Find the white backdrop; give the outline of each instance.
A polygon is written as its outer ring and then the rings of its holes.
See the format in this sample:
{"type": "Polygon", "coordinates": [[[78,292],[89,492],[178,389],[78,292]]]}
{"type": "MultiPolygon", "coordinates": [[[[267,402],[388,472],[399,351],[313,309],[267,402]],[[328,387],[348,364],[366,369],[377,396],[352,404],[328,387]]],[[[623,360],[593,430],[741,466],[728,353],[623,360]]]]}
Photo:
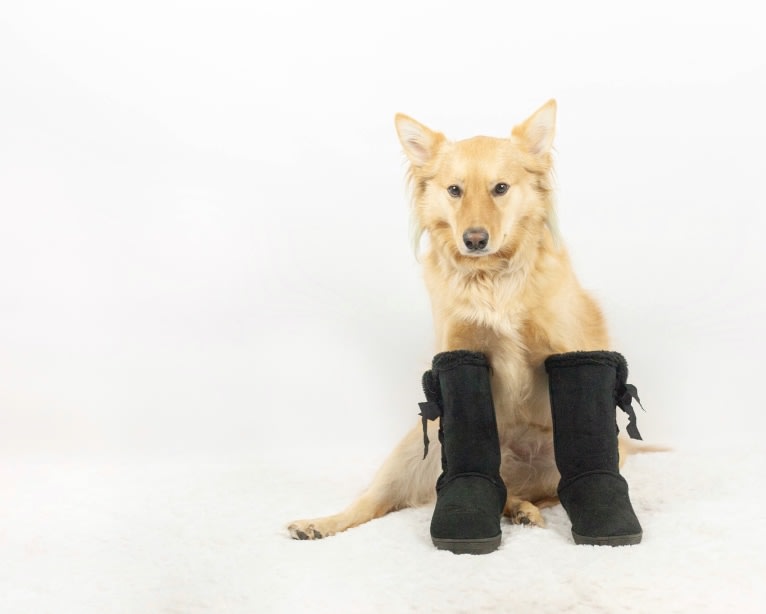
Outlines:
{"type": "Polygon", "coordinates": [[[400,110],[454,138],[504,134],[550,97],[558,99],[557,169],[562,230],[584,285],[598,295],[610,319],[616,349],[625,353],[646,409],[638,421],[647,440],[680,444],[758,438],[765,426],[761,377],[764,336],[764,167],[766,56],[761,24],[745,1],[715,6],[662,2],[620,3],[390,2],[381,4],[326,2],[152,2],[10,2],[0,12],[0,450],[21,454],[206,454],[296,452],[309,445],[337,450],[390,447],[416,418],[420,375],[433,353],[429,306],[409,244],[403,156],[393,130],[393,115],[400,110]]]}

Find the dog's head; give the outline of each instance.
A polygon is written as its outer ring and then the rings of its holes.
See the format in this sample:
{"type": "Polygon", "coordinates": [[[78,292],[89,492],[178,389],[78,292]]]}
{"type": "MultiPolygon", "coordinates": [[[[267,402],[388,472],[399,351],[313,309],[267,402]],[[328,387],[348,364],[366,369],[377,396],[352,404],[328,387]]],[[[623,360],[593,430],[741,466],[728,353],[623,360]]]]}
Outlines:
{"type": "Polygon", "coordinates": [[[556,103],[552,99],[513,130],[509,138],[476,137],[454,142],[405,115],[397,114],[395,121],[400,141],[411,164],[409,174],[412,189],[414,222],[417,240],[425,231],[430,237],[432,245],[459,266],[478,269],[496,266],[501,260],[506,262],[520,250],[540,240],[540,234],[546,226],[554,231],[554,215],[549,174],[552,164],[551,148],[555,129],[556,103]]]}

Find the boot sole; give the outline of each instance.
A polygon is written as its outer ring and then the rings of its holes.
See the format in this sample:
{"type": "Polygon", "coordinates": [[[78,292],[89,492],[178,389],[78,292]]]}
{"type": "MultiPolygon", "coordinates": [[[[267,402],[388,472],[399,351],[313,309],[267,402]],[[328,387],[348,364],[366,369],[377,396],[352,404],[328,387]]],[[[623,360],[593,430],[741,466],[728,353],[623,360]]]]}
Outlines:
{"type": "Polygon", "coordinates": [[[461,539],[449,539],[432,537],[433,544],[440,550],[447,550],[455,554],[487,554],[496,550],[501,543],[502,533],[497,534],[499,535],[489,538],[461,539]]]}
{"type": "Polygon", "coordinates": [[[600,537],[581,536],[572,531],[572,535],[576,544],[581,545],[612,546],[617,546],[636,545],[640,543],[642,539],[642,532],[636,534],[628,535],[600,537]]]}

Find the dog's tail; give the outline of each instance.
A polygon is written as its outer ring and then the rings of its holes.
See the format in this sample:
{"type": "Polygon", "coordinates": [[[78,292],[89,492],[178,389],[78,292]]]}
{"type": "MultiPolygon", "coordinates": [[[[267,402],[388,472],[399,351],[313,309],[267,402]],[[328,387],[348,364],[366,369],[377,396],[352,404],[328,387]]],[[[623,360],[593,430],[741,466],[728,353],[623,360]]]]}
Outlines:
{"type": "Polygon", "coordinates": [[[618,439],[620,458],[622,459],[630,455],[648,453],[667,452],[671,452],[675,449],[669,446],[654,444],[649,444],[639,440],[632,439],[625,437],[619,437],[618,439]]]}

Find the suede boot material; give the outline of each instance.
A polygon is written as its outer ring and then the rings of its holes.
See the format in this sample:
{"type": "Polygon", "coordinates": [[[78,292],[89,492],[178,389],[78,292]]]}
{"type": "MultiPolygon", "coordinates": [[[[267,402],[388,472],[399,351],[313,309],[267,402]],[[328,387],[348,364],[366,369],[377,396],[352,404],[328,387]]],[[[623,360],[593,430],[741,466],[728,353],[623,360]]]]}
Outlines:
{"type": "Polygon", "coordinates": [[[631,434],[638,435],[629,397],[637,398],[634,388],[627,385],[627,365],[624,358],[617,352],[576,352],[551,356],[544,362],[549,378],[549,389],[553,420],[555,460],[561,476],[558,491],[559,497],[572,523],[572,532],[576,543],[599,545],[623,545],[640,543],[642,534],[641,527],[630,502],[627,482],[619,473],[617,430],[615,410],[618,405],[631,415],[631,434]]]}
{"type": "Polygon", "coordinates": [[[436,483],[437,500],[430,528],[433,542],[439,548],[458,553],[486,553],[497,549],[501,539],[500,519],[506,500],[506,488],[499,474],[500,460],[499,440],[489,377],[489,365],[484,354],[465,351],[439,353],[433,360],[432,370],[424,374],[423,382],[428,404],[422,404],[424,419],[440,415],[439,438],[442,444],[442,473],[436,483]]]}

